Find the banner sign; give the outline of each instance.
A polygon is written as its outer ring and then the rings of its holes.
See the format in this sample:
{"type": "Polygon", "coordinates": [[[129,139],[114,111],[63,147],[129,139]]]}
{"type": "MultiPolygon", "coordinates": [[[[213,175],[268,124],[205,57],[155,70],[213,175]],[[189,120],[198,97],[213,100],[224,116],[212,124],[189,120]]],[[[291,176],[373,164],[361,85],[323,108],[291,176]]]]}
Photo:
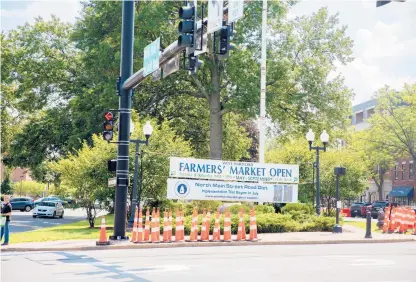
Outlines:
{"type": "Polygon", "coordinates": [[[210,160],[185,158],[170,157],[170,177],[181,178],[185,178],[219,180],[260,182],[299,183],[299,165],[279,164],[272,164],[266,163],[264,164],[248,162],[240,162],[216,160],[210,160]]]}
{"type": "Polygon", "coordinates": [[[208,0],[208,14],[207,33],[209,34],[221,29],[223,22],[223,0],[208,0]]]}
{"type": "Polygon", "coordinates": [[[168,181],[167,198],[170,199],[195,200],[208,200],[231,201],[260,202],[289,203],[296,203],[298,200],[298,185],[294,184],[263,184],[253,183],[200,180],[176,179],[169,178],[168,181]]]}

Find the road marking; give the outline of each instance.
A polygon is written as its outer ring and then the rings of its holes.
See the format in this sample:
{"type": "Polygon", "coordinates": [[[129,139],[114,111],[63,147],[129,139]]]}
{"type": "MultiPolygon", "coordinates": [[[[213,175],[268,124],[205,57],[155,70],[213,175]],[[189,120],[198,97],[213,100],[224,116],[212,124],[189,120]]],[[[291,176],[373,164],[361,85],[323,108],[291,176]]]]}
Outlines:
{"type": "Polygon", "coordinates": [[[350,264],[348,265],[355,266],[385,266],[397,264],[395,262],[391,260],[377,259],[356,259],[355,262],[359,262],[357,263],[350,264]],[[359,263],[360,262],[362,263],[359,263]]]}

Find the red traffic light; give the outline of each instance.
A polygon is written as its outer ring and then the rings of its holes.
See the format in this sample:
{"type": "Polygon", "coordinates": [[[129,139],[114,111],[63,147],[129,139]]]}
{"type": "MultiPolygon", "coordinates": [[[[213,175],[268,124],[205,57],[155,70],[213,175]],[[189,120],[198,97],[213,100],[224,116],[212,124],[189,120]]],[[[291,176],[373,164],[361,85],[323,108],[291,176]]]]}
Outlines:
{"type": "Polygon", "coordinates": [[[108,121],[109,121],[113,120],[114,116],[112,112],[107,112],[104,114],[104,118],[108,121]]]}

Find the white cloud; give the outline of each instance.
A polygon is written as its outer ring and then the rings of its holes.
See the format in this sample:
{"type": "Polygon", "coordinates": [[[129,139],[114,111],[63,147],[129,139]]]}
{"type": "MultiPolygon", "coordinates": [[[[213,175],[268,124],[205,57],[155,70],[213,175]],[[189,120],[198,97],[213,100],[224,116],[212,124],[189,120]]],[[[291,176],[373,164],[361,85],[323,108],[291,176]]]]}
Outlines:
{"type": "Polygon", "coordinates": [[[354,41],[353,53],[355,60],[347,65],[338,67],[337,72],[342,74],[345,78],[345,82],[348,87],[354,89],[355,94],[354,104],[369,100],[375,91],[386,85],[399,89],[406,83],[416,83],[416,2],[392,3],[379,8],[375,7],[376,0],[363,0],[361,1],[315,1],[301,2],[292,9],[291,14],[298,16],[309,14],[316,11],[321,7],[326,6],[331,14],[339,12],[340,24],[348,26],[347,33],[354,41]]]}
{"type": "MultiPolygon", "coordinates": [[[[66,22],[74,23],[76,18],[79,14],[80,8],[81,10],[81,5],[79,1],[66,1],[56,0],[54,1],[32,1],[27,3],[24,8],[1,9],[1,20],[2,30],[9,30],[15,28],[20,25],[24,25],[26,22],[33,23],[36,17],[41,17],[46,20],[46,19],[50,19],[51,15],[54,15],[58,17],[63,21],[66,22]]],[[[9,4],[15,1],[8,1],[9,4]]]]}

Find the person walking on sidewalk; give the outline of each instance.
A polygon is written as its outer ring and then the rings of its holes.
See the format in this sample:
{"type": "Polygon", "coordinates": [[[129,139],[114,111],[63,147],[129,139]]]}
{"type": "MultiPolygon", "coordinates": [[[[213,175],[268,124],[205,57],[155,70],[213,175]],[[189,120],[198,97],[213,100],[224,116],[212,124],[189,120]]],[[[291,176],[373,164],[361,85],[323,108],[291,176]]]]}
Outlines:
{"type": "Polygon", "coordinates": [[[10,202],[10,197],[8,196],[4,196],[4,205],[1,210],[1,217],[2,222],[1,231],[1,235],[0,242],[3,238],[3,234],[5,238],[3,244],[1,244],[2,246],[7,245],[8,245],[9,241],[9,231],[10,217],[12,212],[12,208],[10,202]]]}

